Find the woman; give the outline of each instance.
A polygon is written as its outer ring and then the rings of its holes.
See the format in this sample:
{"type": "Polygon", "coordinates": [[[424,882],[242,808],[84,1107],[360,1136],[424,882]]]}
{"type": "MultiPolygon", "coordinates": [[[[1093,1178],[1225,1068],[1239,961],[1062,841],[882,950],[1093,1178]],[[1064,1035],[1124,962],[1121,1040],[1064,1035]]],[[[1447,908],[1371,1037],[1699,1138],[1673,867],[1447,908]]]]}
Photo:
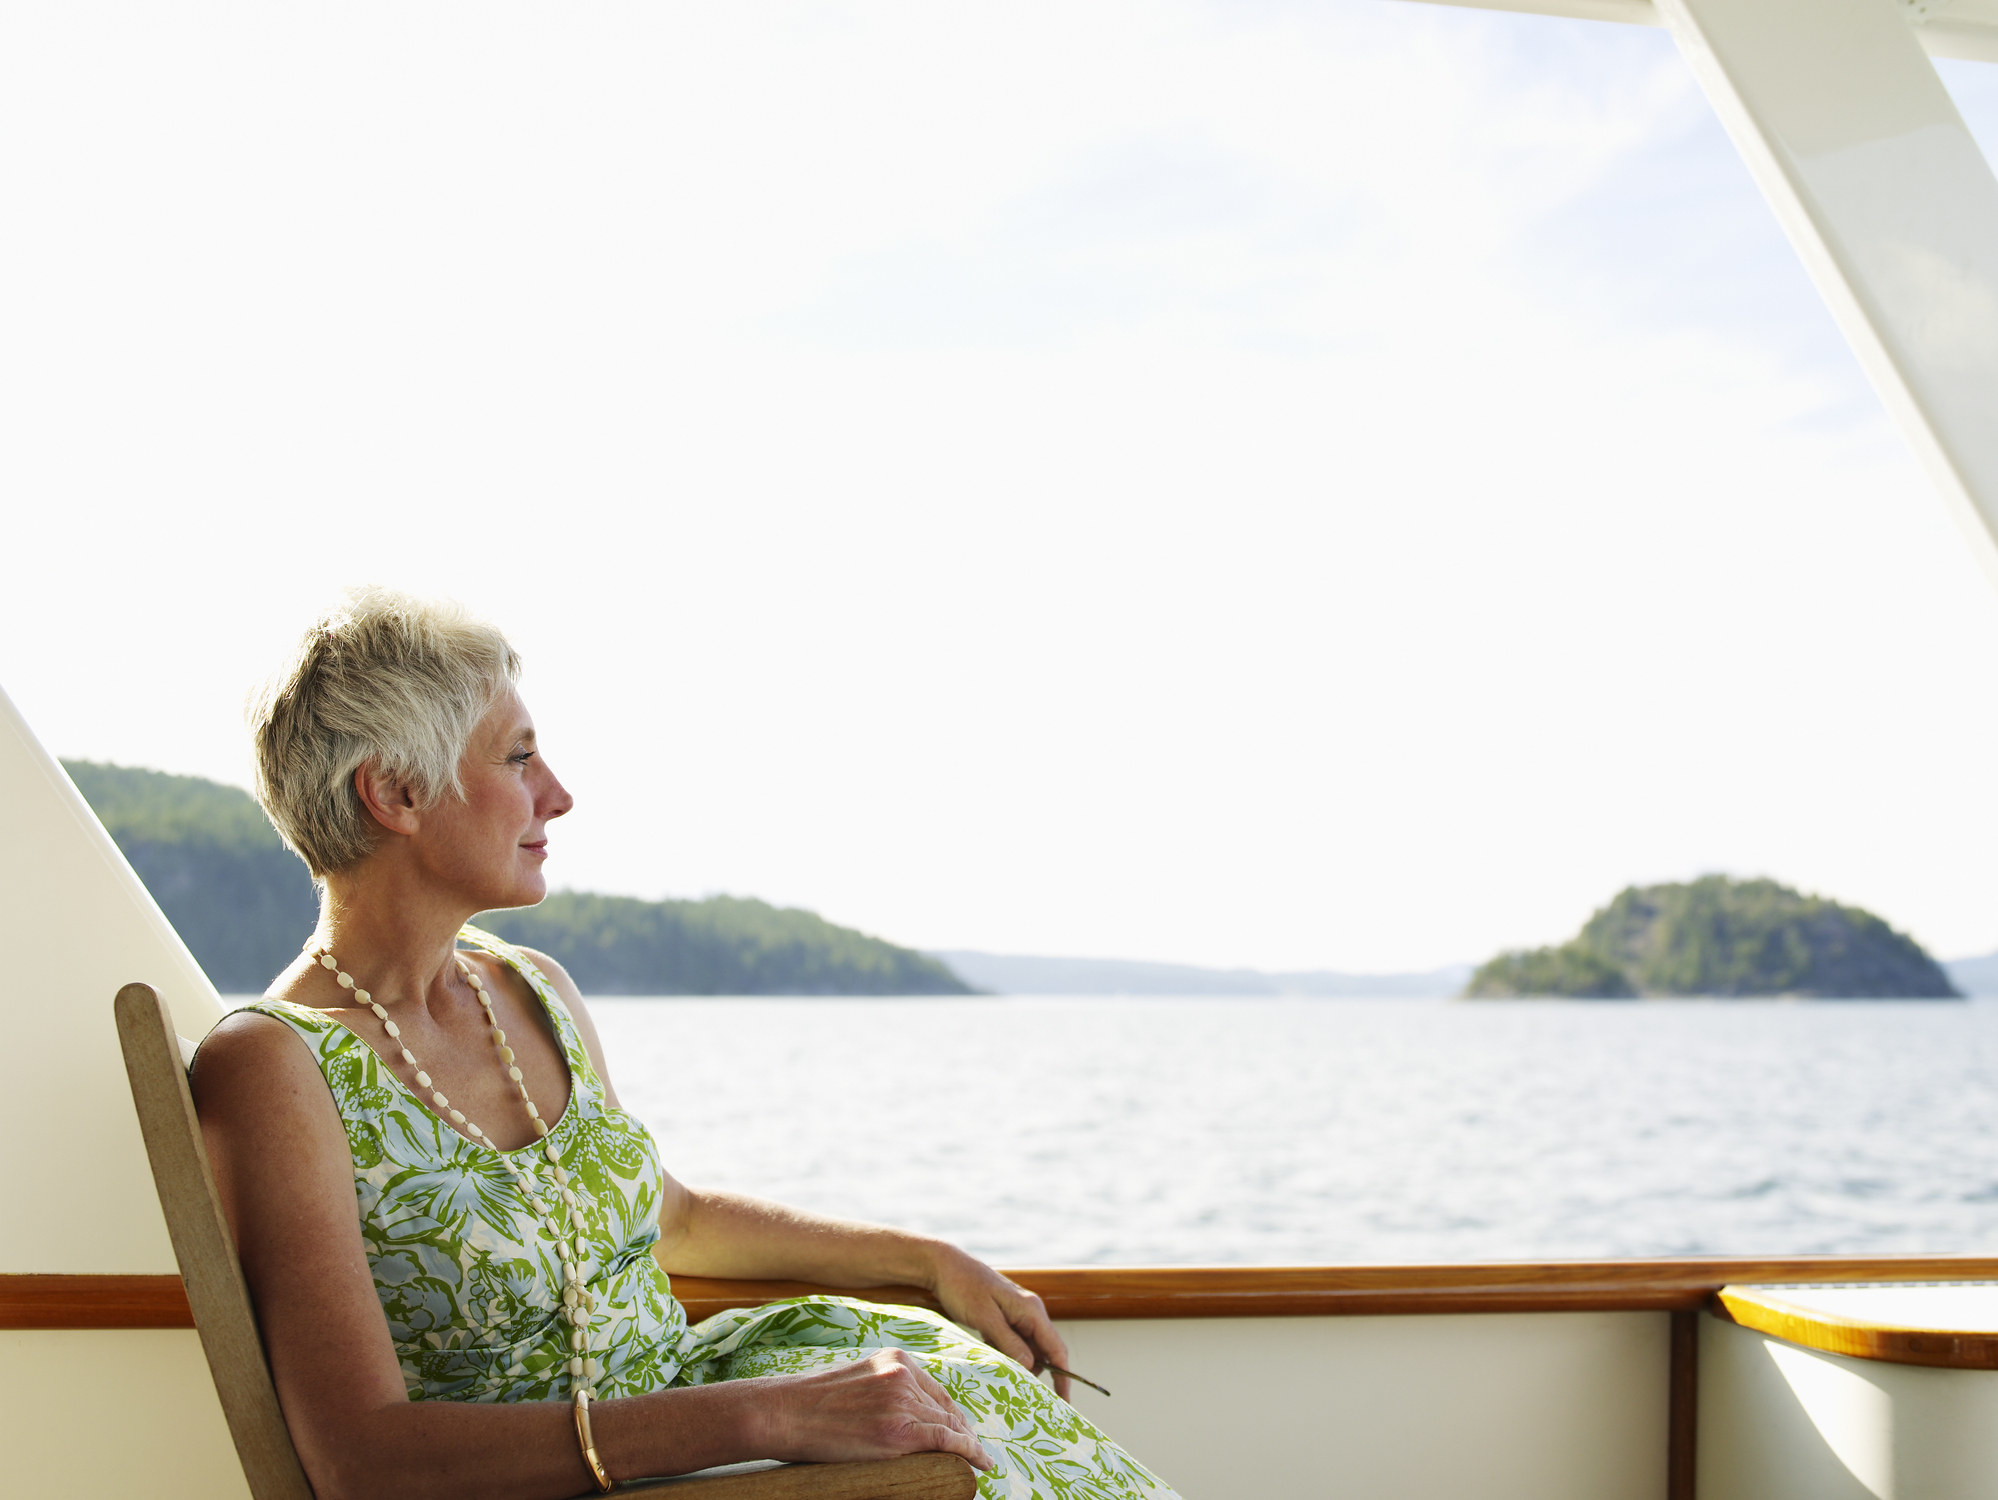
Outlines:
{"type": "Polygon", "coordinates": [[[309,630],[295,657],[251,705],[260,802],[319,882],[323,914],[309,946],[262,1000],[227,1018],[202,1045],[192,1077],[205,1137],[258,1313],[273,1376],[300,1458],[320,1500],[410,1495],[553,1500],[627,1480],[758,1458],[831,1461],[944,1449],[974,1464],[985,1497],[1168,1497],[1171,1492],[1027,1373],[1068,1359],[1039,1299],[952,1245],[913,1234],[823,1218],[729,1193],[689,1189],[663,1171],[645,1127],[621,1109],[586,1005],[560,964],[465,926],[477,911],[534,904],[546,894],[547,826],[572,808],[515,689],[519,660],[496,630],[457,608],[377,590],[360,590],[309,630]],[[824,1297],[723,1314],[689,1330],[664,1273],[927,1287],[950,1317],[824,1297]]]}

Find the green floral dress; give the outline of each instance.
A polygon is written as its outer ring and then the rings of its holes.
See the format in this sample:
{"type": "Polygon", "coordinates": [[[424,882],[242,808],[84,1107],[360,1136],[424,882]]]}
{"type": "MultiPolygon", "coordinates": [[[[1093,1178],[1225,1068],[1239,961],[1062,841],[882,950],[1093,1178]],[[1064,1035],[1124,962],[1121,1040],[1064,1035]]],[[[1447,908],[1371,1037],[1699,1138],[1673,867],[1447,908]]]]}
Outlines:
{"type": "MultiPolygon", "coordinates": [[[[512,946],[469,926],[460,941],[498,957],[525,978],[547,1013],[571,1074],[570,1102],[548,1135],[586,1208],[582,1269],[598,1304],[588,1342],[604,1368],[595,1385],[600,1400],[736,1378],[805,1371],[891,1347],[915,1353],[972,1418],[995,1465],[978,1484],[983,1500],[1170,1500],[1174,1493],[1019,1366],[936,1313],[833,1297],[803,1298],[717,1315],[691,1328],[652,1252],[659,1235],[661,1169],[655,1142],[638,1118],[611,1106],[566,1007],[537,968],[512,946]]],[[[498,1155],[460,1135],[414,1096],[361,1038],[321,1011],[264,999],[246,1008],[288,1024],[311,1050],[346,1124],[366,1253],[410,1398],[490,1402],[567,1399],[568,1327],[559,1319],[561,1275],[551,1235],[498,1155]]]]}

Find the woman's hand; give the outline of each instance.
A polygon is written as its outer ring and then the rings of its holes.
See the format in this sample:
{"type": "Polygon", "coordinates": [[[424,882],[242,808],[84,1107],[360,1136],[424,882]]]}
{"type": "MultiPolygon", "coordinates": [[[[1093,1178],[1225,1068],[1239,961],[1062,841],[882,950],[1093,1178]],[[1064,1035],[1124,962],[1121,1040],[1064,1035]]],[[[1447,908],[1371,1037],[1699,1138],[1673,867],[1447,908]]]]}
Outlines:
{"type": "Polygon", "coordinates": [[[757,1450],[788,1461],[831,1462],[889,1458],[925,1451],[950,1451],[982,1470],[993,1467],[968,1417],[913,1354],[889,1348],[862,1360],[845,1362],[822,1371],[743,1384],[765,1384],[758,1406],[769,1427],[757,1450]]]}
{"type": "MultiPolygon", "coordinates": [[[[986,1342],[1036,1374],[1050,1366],[1067,1366],[1070,1355],[1038,1296],[1012,1282],[991,1267],[953,1246],[939,1246],[935,1273],[929,1285],[949,1318],[980,1335],[986,1342]]],[[[1070,1382],[1065,1374],[1054,1374],[1055,1392],[1066,1400],[1070,1394],[1070,1382]]]]}

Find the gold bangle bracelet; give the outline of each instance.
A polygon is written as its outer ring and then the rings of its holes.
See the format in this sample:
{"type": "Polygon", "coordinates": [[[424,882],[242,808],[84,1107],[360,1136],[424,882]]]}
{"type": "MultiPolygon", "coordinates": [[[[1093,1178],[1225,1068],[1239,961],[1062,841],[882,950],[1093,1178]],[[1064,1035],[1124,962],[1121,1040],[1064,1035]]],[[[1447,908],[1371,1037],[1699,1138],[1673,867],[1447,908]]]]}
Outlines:
{"type": "Polygon", "coordinates": [[[596,1451],[587,1395],[577,1392],[573,1405],[574,1424],[581,1453],[599,1493],[609,1493],[613,1488],[613,1482],[608,1475],[596,1451]]]}

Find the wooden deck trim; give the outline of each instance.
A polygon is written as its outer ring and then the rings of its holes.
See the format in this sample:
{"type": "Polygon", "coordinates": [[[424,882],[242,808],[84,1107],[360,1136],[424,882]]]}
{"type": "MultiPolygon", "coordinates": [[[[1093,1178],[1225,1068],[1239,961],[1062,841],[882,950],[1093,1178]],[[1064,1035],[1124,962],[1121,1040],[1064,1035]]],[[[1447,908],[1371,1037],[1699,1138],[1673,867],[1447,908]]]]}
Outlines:
{"type": "Polygon", "coordinates": [[[0,1330],[63,1329],[128,1329],[193,1328],[194,1324],[180,1275],[50,1274],[0,1275],[0,1330]]]}
{"type": "MultiPolygon", "coordinates": [[[[756,1306],[793,1297],[833,1294],[888,1304],[924,1307],[941,1312],[941,1305],[928,1291],[912,1286],[891,1285],[865,1289],[833,1288],[806,1282],[737,1280],[676,1276],[672,1277],[673,1293],[685,1308],[689,1322],[697,1322],[726,1310],[756,1306]]],[[[1023,1273],[1008,1272],[1015,1280],[1023,1273]]]]}
{"type": "Polygon", "coordinates": [[[1749,1282],[1838,1282],[1998,1279],[1998,1257],[1901,1256],[1897,1257],[1688,1258],[1569,1262],[1291,1267],[1112,1268],[1027,1269],[1007,1273],[1042,1296],[1056,1319],[1315,1316],[1573,1311],[1698,1311],[1725,1285],[1749,1282]]]}
{"type": "MultiPolygon", "coordinates": [[[[1442,1265],[1021,1269],[1006,1274],[1041,1295],[1057,1320],[1601,1311],[1691,1312],[1707,1307],[1724,1287],[1753,1283],[1998,1280],[1998,1257],[1900,1256],[1894,1257],[1709,1258],[1442,1265]]],[[[178,1275],[0,1275],[0,1329],[125,1329],[193,1327],[178,1275]]],[[[931,1297],[914,1288],[835,1289],[794,1282],[734,1281],[682,1276],[673,1289],[695,1320],[729,1308],[836,1290],[870,1300],[935,1306],[931,1297]]]]}
{"type": "MultiPolygon", "coordinates": [[[[1763,1287],[1728,1286],[1714,1294],[1714,1315],[1807,1348],[1863,1359],[1951,1369],[1998,1370],[1998,1334],[1917,1328],[1841,1317],[1800,1306],[1763,1287]]],[[[1992,1279],[1985,1277],[1963,1277],[1950,1279],[1992,1279]]]]}

